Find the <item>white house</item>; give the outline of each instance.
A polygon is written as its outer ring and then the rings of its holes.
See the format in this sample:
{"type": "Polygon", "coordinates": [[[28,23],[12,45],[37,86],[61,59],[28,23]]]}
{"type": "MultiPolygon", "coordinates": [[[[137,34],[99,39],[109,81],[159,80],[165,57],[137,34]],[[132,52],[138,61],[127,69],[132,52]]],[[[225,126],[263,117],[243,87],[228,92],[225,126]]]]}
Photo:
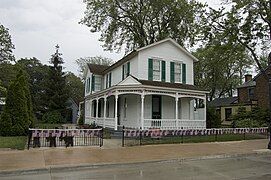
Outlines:
{"type": "Polygon", "coordinates": [[[198,60],[173,40],[169,38],[163,40],[135,50],[130,53],[112,65],[108,66],[89,64],[84,74],[85,82],[85,123],[95,123],[103,127],[114,128],[116,131],[120,126],[124,126],[128,128],[138,128],[147,129],[151,128],[170,129],[201,129],[206,128],[206,95],[207,91],[200,90],[194,86],[193,64],[198,60]]]}

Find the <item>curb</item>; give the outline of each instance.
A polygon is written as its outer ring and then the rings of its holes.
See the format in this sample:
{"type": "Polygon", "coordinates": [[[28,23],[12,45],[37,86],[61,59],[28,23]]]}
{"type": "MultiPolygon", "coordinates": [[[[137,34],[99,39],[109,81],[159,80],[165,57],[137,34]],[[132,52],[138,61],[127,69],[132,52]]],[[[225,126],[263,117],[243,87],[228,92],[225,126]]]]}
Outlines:
{"type": "Polygon", "coordinates": [[[197,157],[193,157],[175,158],[169,159],[153,160],[141,162],[135,162],[113,163],[109,163],[89,164],[91,163],[76,165],[70,165],[58,166],[60,165],[53,166],[49,166],[44,168],[30,169],[26,169],[7,171],[0,171],[0,177],[10,176],[21,175],[37,174],[44,173],[51,173],[52,171],[56,173],[58,172],[65,171],[71,171],[89,169],[96,169],[102,167],[128,166],[146,164],[157,163],[161,163],[180,162],[184,162],[200,160],[210,160],[215,159],[232,158],[236,158],[240,159],[252,156],[262,156],[271,154],[271,150],[267,150],[263,151],[258,151],[250,153],[240,154],[231,154],[213,155],[197,157]]]}

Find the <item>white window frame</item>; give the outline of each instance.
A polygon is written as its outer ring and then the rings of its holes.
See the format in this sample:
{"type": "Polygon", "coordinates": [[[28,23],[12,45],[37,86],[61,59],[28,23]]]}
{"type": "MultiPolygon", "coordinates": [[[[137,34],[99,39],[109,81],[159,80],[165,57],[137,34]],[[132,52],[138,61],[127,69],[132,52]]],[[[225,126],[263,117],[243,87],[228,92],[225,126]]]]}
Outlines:
{"type": "Polygon", "coordinates": [[[183,63],[179,61],[174,61],[174,79],[176,83],[182,83],[182,65],[183,63]],[[177,66],[179,66],[179,72],[177,72],[177,66]],[[177,79],[178,76],[179,79],[177,79]]]}
{"type": "Polygon", "coordinates": [[[101,91],[102,89],[102,78],[103,77],[99,76],[96,75],[95,77],[94,88],[95,86],[94,90],[97,91],[101,91]],[[97,79],[98,80],[99,78],[100,82],[98,83],[97,79]],[[97,88],[98,87],[100,88],[97,88]]]}
{"type": "Polygon", "coordinates": [[[153,58],[153,81],[161,81],[162,76],[161,73],[162,69],[161,64],[162,60],[159,58],[153,58]],[[158,67],[159,68],[155,69],[155,63],[159,64],[158,65],[158,67]],[[159,76],[159,78],[155,78],[158,77],[159,76]],[[155,74],[156,73],[158,74],[155,74]]]}

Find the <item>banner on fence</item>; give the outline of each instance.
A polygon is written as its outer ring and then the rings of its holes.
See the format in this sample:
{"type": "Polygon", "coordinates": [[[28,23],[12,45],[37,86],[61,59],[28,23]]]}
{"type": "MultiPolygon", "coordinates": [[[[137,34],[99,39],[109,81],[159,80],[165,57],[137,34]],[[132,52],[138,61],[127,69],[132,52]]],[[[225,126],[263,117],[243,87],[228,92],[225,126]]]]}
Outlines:
{"type": "Polygon", "coordinates": [[[29,129],[32,133],[32,137],[57,137],[74,136],[83,136],[85,135],[93,137],[94,136],[98,136],[102,130],[103,129],[29,129]]]}
{"type": "Polygon", "coordinates": [[[127,137],[139,137],[141,132],[142,137],[143,136],[148,137],[153,137],[172,136],[187,136],[206,135],[216,135],[229,134],[233,134],[256,133],[267,133],[268,128],[267,127],[264,127],[260,128],[231,128],[211,129],[197,129],[177,130],[164,130],[156,129],[142,130],[126,129],[122,130],[124,131],[124,136],[127,137]]]}

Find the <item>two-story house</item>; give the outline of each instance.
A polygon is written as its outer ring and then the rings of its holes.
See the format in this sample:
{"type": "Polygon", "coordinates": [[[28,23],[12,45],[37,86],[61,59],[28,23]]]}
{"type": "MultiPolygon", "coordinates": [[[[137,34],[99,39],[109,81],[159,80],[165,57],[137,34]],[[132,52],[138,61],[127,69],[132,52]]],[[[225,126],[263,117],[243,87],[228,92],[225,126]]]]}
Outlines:
{"type": "Polygon", "coordinates": [[[170,129],[199,129],[206,128],[206,95],[207,91],[200,90],[194,86],[193,63],[199,61],[172,39],[168,38],[135,50],[130,53],[112,65],[108,66],[89,64],[84,73],[85,85],[85,123],[95,123],[103,127],[114,128],[116,131],[120,126],[124,126],[128,128],[138,128],[147,129],[151,128],[170,129]]]}

